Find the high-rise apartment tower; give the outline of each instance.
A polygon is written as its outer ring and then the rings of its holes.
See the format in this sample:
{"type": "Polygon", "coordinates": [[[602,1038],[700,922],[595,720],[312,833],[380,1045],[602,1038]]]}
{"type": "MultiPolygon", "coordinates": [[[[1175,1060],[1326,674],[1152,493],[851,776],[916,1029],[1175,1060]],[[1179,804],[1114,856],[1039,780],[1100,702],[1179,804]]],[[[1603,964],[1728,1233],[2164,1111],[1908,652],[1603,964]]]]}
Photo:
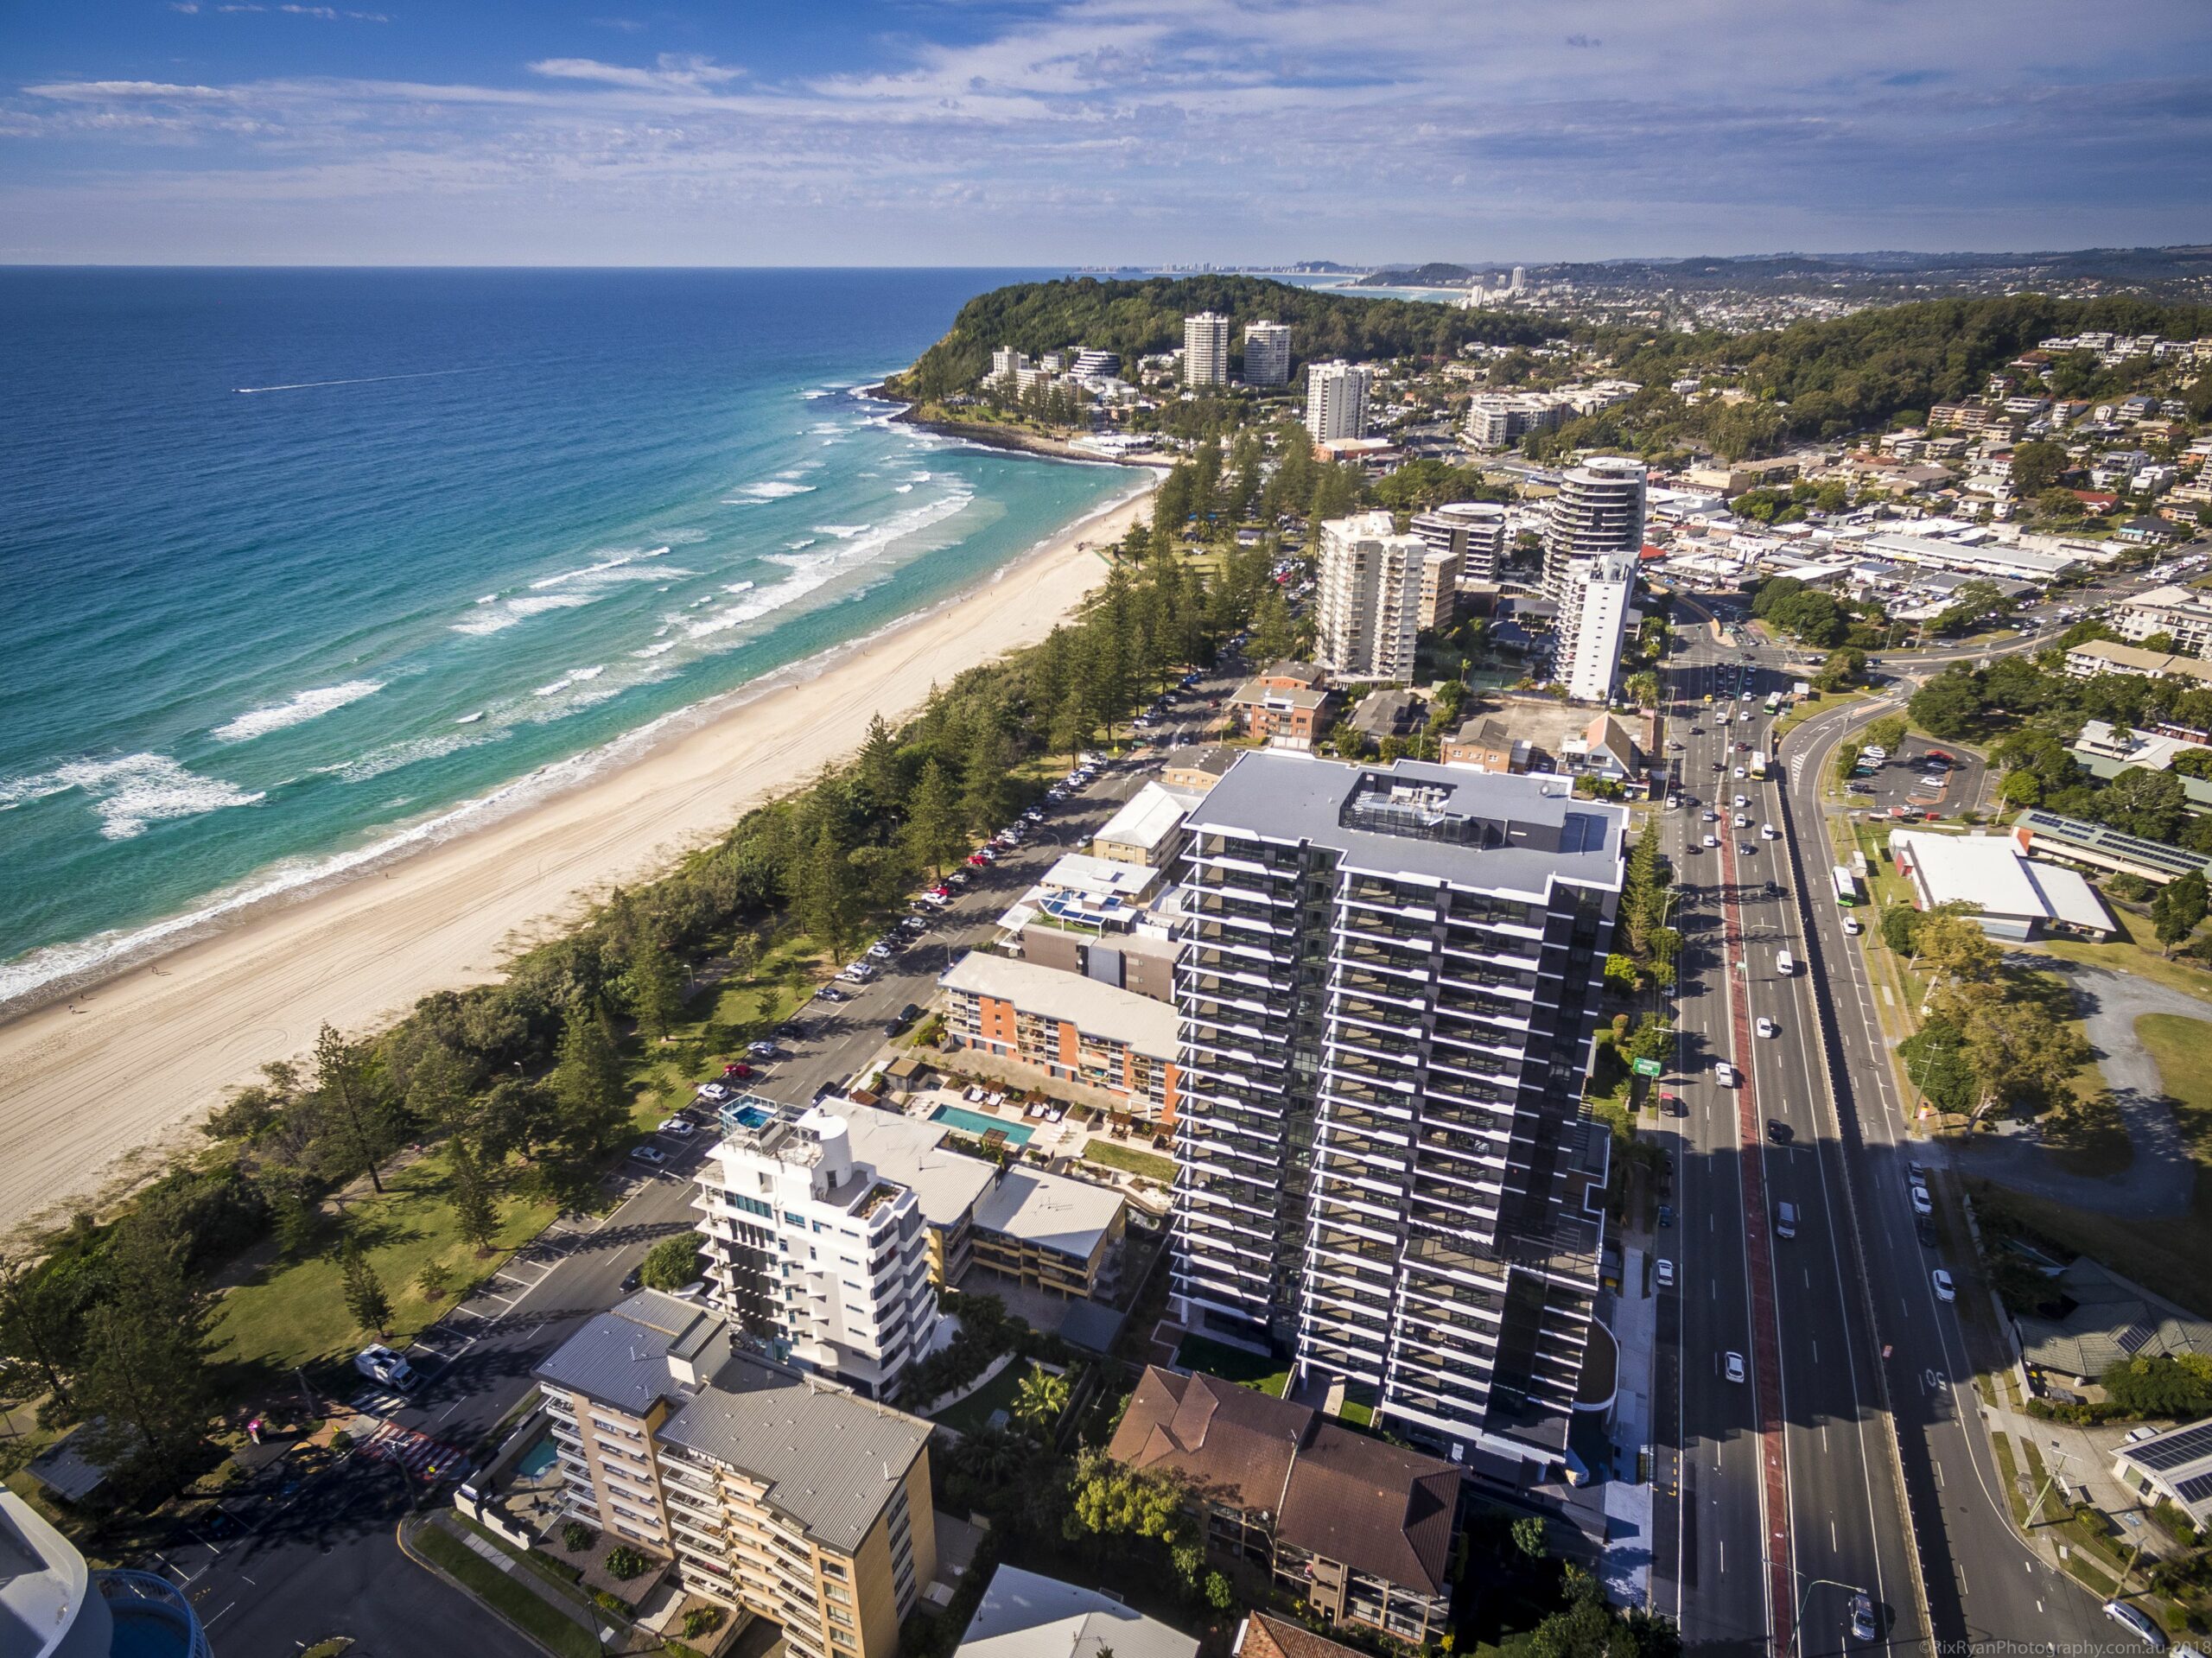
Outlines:
{"type": "Polygon", "coordinates": [[[1226,385],[1229,379],[1230,318],[1209,311],[1185,317],[1184,383],[1191,386],[1226,385]]]}

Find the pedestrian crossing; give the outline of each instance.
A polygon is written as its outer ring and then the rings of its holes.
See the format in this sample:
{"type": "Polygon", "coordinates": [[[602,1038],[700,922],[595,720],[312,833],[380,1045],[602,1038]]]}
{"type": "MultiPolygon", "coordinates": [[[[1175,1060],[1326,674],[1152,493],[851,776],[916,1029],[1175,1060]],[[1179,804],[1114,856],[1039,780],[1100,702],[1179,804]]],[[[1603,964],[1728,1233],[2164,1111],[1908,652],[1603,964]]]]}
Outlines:
{"type": "Polygon", "coordinates": [[[358,1448],[365,1454],[376,1459],[397,1463],[410,1476],[433,1482],[459,1474],[465,1455],[459,1448],[418,1432],[385,1421],[358,1448]]]}

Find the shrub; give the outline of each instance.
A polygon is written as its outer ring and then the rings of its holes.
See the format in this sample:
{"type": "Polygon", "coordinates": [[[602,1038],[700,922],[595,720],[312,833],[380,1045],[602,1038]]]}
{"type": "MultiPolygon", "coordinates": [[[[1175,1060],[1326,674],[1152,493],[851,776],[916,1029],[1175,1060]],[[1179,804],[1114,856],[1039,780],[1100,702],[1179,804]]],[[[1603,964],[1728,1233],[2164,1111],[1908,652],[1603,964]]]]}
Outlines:
{"type": "Polygon", "coordinates": [[[618,1617],[626,1617],[631,1610],[630,1605],[620,1598],[607,1591],[601,1590],[593,1591],[592,1600],[603,1610],[618,1617]]]}
{"type": "Polygon", "coordinates": [[[686,1612],[682,1622],[682,1633],[688,1640],[708,1634],[719,1628],[724,1620],[725,1614],[721,1609],[715,1607],[698,1607],[686,1612]]]}
{"type": "Polygon", "coordinates": [[[581,1553],[589,1549],[595,1540],[596,1535],[594,1530],[572,1518],[563,1524],[561,1534],[563,1547],[570,1552],[581,1553]]]}
{"type": "Polygon", "coordinates": [[[620,1581],[627,1581],[640,1576],[646,1571],[649,1562],[642,1553],[626,1545],[617,1545],[607,1552],[603,1563],[609,1574],[620,1581]]]}

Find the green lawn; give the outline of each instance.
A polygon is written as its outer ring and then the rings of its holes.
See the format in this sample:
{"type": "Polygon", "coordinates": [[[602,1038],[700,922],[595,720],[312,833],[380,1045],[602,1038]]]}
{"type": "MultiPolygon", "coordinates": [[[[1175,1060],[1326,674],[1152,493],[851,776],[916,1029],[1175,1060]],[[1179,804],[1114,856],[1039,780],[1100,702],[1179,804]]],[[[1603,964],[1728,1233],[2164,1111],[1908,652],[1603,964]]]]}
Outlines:
{"type": "Polygon", "coordinates": [[[639,1039],[628,1064],[634,1092],[632,1125],[642,1133],[690,1102],[698,1083],[718,1077],[724,1064],[742,1057],[745,1045],[792,1013],[838,966],[822,948],[803,936],[781,940],[762,951],[753,970],[696,993],[687,1010],[693,1016],[658,1044],[639,1039]]]}
{"type": "Polygon", "coordinates": [[[993,1413],[1003,1408],[1011,1415],[1014,1401],[1030,1366],[1018,1358],[989,1383],[932,1419],[964,1434],[984,1431],[993,1413]]]}
{"type": "MultiPolygon", "coordinates": [[[[348,1204],[346,1227],[362,1243],[394,1306],[391,1344],[401,1346],[448,1310],[466,1282],[489,1275],[505,1255],[534,1237],[553,1217],[554,1206],[546,1201],[506,1197],[500,1204],[501,1227],[495,1255],[480,1261],[454,1229],[447,1157],[439,1150],[385,1179],[386,1194],[348,1204]],[[448,1267],[454,1288],[435,1305],[426,1299],[414,1281],[423,1266],[435,1260],[448,1267]]],[[[302,1261],[273,1263],[222,1296],[213,1331],[217,1351],[229,1361],[274,1371],[343,1358],[378,1335],[359,1329],[346,1310],[334,1252],[302,1261]]]]}
{"type": "Polygon", "coordinates": [[[435,1525],[426,1527],[412,1540],[415,1549],[460,1582],[531,1637],[563,1658],[602,1658],[595,1634],[562,1613],[529,1587],[518,1581],[435,1525]]]}
{"type": "Polygon", "coordinates": [[[2107,943],[2077,939],[2050,939],[2035,947],[2062,959],[2139,976],[2212,1003],[2212,975],[2184,959],[2168,960],[2154,942],[2140,942],[2150,938],[2148,922],[2108,905],[2121,929],[2120,934],[2107,943]]]}
{"type": "Polygon", "coordinates": [[[1290,1374],[1287,1366],[1274,1359],[1211,1340],[1198,1334],[1186,1334],[1178,1350],[1175,1363],[1183,1369],[1205,1372],[1276,1397],[1284,1395],[1290,1374]]]}
{"type": "Polygon", "coordinates": [[[1085,1160],[1169,1185],[1175,1178],[1176,1166],[1172,1157],[1094,1137],[1085,1143],[1084,1156],[1085,1160]]]}

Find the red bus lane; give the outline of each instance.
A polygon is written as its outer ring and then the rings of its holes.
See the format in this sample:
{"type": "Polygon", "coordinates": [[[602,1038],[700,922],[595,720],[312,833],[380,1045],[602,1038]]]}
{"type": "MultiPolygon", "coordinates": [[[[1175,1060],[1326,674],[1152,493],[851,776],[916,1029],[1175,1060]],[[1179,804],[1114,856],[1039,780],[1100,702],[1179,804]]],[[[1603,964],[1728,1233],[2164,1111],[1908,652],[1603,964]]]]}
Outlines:
{"type": "Polygon", "coordinates": [[[1751,1064],[1754,1049],[1740,912],[1737,901],[1738,856],[1732,837],[1724,833],[1719,838],[1724,968],[1730,1012],[1731,1062],[1737,1073],[1736,1102],[1746,1261],[1751,1303],[1752,1373],[1758,1426],[1774,1652],[1788,1651],[1794,1619],[1794,1590],[1777,1319],[1770,1232],[1770,1215],[1764,1180],[1763,1129],[1751,1064]]]}

